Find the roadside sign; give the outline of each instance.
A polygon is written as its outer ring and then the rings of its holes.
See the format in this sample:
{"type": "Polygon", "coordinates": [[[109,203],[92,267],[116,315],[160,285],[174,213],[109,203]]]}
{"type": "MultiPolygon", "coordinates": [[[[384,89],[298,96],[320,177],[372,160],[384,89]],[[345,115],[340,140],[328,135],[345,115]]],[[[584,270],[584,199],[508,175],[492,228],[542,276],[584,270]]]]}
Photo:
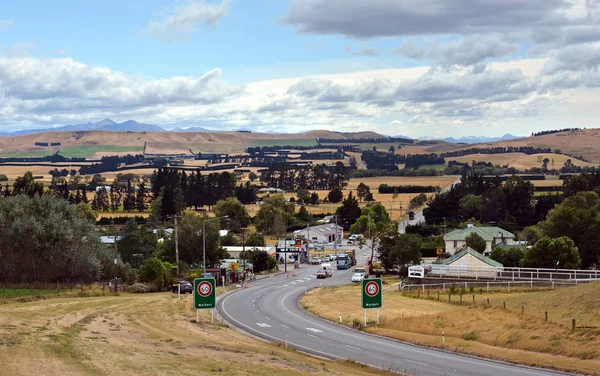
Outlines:
{"type": "Polygon", "coordinates": [[[215,308],[216,304],[216,284],[214,278],[195,278],[194,281],[194,307],[196,310],[201,309],[210,309],[215,308]]]}
{"type": "Polygon", "coordinates": [[[381,279],[377,278],[372,279],[364,279],[362,282],[362,309],[378,308],[382,308],[382,284],[381,279]]]}

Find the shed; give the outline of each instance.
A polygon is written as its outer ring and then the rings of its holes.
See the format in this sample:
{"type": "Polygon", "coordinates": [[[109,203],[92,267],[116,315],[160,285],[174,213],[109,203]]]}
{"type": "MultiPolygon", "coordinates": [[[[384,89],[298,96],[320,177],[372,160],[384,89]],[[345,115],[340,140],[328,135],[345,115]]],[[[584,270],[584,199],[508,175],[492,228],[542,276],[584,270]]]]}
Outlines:
{"type": "Polygon", "coordinates": [[[504,268],[502,264],[485,256],[478,252],[468,247],[447,259],[442,260],[441,264],[445,266],[443,275],[456,277],[493,278],[504,268]]]}

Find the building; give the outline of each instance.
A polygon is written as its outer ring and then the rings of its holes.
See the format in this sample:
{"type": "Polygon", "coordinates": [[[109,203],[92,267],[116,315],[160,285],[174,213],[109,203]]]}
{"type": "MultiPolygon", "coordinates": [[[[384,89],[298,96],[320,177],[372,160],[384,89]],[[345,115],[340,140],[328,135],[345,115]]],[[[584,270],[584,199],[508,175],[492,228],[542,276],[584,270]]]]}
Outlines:
{"type": "Polygon", "coordinates": [[[294,235],[303,237],[303,238],[315,243],[325,244],[334,242],[341,243],[343,236],[343,227],[335,224],[334,222],[326,224],[310,227],[303,229],[294,231],[294,235]]]}
{"type": "Polygon", "coordinates": [[[266,251],[270,255],[274,257],[276,252],[276,246],[268,246],[264,247],[256,246],[224,246],[223,249],[226,250],[233,259],[239,259],[244,249],[246,252],[251,251],[266,251]]]}
{"type": "Polygon", "coordinates": [[[281,189],[277,188],[274,188],[268,187],[266,188],[262,188],[258,190],[258,193],[273,193],[280,194],[285,193],[285,191],[281,189]]]}
{"type": "Polygon", "coordinates": [[[436,275],[454,277],[483,278],[494,278],[499,271],[503,270],[503,265],[491,259],[468,247],[449,258],[443,260],[438,264],[432,264],[432,269],[429,275],[436,275]]]}
{"type": "Polygon", "coordinates": [[[450,232],[444,236],[445,248],[445,252],[452,255],[461,250],[466,246],[466,239],[471,233],[476,233],[486,241],[486,247],[484,254],[489,255],[494,247],[499,243],[503,243],[509,246],[515,244],[515,235],[501,228],[492,226],[479,227],[470,224],[466,227],[468,228],[455,230],[450,232]]]}

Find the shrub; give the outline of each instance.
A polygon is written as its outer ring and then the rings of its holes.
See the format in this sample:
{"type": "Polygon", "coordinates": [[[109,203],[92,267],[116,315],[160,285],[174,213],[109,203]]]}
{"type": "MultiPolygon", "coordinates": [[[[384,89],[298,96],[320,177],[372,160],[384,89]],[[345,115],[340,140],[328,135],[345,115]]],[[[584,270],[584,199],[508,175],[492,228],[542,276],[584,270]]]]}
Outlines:
{"type": "Polygon", "coordinates": [[[461,338],[467,341],[476,341],[478,337],[478,336],[476,331],[472,331],[468,333],[462,335],[461,338]]]}
{"type": "Polygon", "coordinates": [[[127,291],[133,293],[147,293],[152,292],[153,288],[149,285],[144,283],[136,283],[128,287],[127,291]]]}

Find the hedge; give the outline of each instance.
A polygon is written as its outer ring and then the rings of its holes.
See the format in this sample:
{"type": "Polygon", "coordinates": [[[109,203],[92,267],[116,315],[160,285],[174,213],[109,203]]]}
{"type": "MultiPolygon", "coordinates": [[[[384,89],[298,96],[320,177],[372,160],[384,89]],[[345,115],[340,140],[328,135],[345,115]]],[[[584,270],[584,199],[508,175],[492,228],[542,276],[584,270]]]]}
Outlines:
{"type": "Polygon", "coordinates": [[[436,192],[440,189],[436,186],[417,186],[413,185],[397,186],[390,186],[386,184],[381,184],[378,189],[380,194],[393,194],[394,192],[399,193],[429,193],[436,192]]]}

